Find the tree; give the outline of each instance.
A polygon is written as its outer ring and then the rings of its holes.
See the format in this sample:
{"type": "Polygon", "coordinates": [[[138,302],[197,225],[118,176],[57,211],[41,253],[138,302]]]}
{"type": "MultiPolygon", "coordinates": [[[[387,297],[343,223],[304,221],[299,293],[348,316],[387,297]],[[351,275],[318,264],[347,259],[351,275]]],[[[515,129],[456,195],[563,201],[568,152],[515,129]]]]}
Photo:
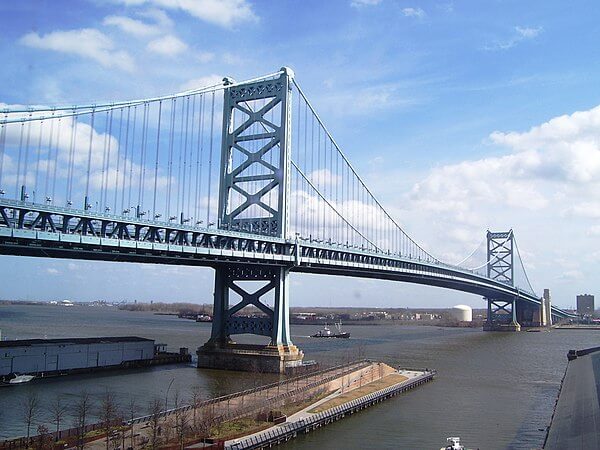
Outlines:
{"type": "Polygon", "coordinates": [[[106,450],[109,450],[110,446],[110,435],[112,423],[115,419],[116,415],[116,405],[114,400],[114,396],[111,392],[107,390],[103,396],[101,402],[101,412],[100,416],[101,420],[104,425],[104,430],[106,433],[106,450]]]}
{"type": "Polygon", "coordinates": [[[26,425],[27,429],[27,433],[26,438],[28,446],[29,444],[31,427],[37,418],[39,414],[40,410],[40,403],[39,398],[36,393],[30,391],[26,398],[22,401],[21,408],[21,415],[26,425]]]}
{"type": "Polygon", "coordinates": [[[191,390],[192,403],[193,419],[193,428],[195,433],[198,425],[197,422],[197,410],[200,406],[202,397],[201,396],[201,389],[199,385],[194,385],[191,390]]]}
{"type": "Polygon", "coordinates": [[[178,443],[181,450],[183,450],[185,438],[189,427],[189,420],[188,416],[187,411],[183,410],[182,407],[179,392],[180,391],[176,390],[174,396],[175,415],[174,426],[178,443]]]}
{"type": "Polygon", "coordinates": [[[91,404],[91,399],[90,394],[83,390],[80,394],[74,409],[75,414],[74,416],[75,422],[75,426],[77,430],[77,449],[83,449],[85,444],[84,439],[88,416],[89,416],[91,404]]]}
{"type": "Polygon", "coordinates": [[[149,423],[151,431],[151,438],[150,442],[152,450],[158,448],[160,429],[160,414],[162,411],[162,401],[156,397],[150,402],[148,410],[150,417],[149,423]]]}
{"type": "Polygon", "coordinates": [[[37,428],[37,432],[38,436],[36,448],[38,450],[44,450],[50,448],[51,442],[52,442],[49,435],[49,430],[47,426],[40,424],[37,428]]]}
{"type": "Polygon", "coordinates": [[[51,417],[51,422],[56,425],[56,433],[55,440],[60,440],[60,425],[67,411],[67,406],[62,403],[60,396],[56,396],[53,402],[49,406],[49,410],[51,417]]]}
{"type": "MultiPolygon", "coordinates": [[[[133,421],[135,417],[137,406],[136,401],[134,397],[131,397],[128,404],[129,415],[130,425],[130,440],[131,440],[130,444],[131,448],[134,448],[134,430],[133,421]]],[[[124,441],[123,443],[123,448],[125,448],[124,441]]]]}

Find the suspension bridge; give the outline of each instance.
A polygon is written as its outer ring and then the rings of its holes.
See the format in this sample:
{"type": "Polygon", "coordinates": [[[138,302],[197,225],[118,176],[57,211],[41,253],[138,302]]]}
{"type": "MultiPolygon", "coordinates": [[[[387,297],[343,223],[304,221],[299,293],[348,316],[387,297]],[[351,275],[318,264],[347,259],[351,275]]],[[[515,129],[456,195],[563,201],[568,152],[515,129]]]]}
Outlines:
{"type": "Polygon", "coordinates": [[[290,340],[288,273],[297,272],[393,280],[442,287],[483,296],[488,306],[487,329],[518,329],[520,325],[542,325],[570,314],[555,307],[533,290],[524,268],[513,231],[488,232],[481,246],[457,265],[436,258],[414,241],[382,206],[344,154],[302,90],[291,69],[285,67],[278,72],[239,83],[227,77],[219,84],[161,97],[128,101],[50,107],[10,105],[0,110],[0,253],[9,255],[203,266],[215,268],[214,309],[211,340],[198,349],[200,367],[240,368],[259,363],[265,370],[281,371],[301,363],[303,354],[290,340]],[[235,344],[230,337],[244,332],[268,337],[268,345],[258,347],[235,344]],[[261,312],[250,317],[242,311],[251,306],[261,312]]]}

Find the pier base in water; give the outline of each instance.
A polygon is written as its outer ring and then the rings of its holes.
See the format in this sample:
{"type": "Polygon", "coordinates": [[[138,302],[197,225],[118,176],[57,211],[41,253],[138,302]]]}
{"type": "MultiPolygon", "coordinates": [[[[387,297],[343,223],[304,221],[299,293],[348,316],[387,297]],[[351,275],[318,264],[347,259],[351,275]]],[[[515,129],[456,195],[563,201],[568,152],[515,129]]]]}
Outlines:
{"type": "Polygon", "coordinates": [[[484,322],[483,331],[495,331],[516,332],[521,331],[521,327],[519,323],[515,322],[508,323],[504,323],[484,322]]]}
{"type": "Polygon", "coordinates": [[[204,368],[270,373],[293,373],[301,367],[304,353],[295,346],[272,346],[248,345],[232,343],[217,344],[209,342],[197,349],[198,362],[197,367],[204,368]]]}

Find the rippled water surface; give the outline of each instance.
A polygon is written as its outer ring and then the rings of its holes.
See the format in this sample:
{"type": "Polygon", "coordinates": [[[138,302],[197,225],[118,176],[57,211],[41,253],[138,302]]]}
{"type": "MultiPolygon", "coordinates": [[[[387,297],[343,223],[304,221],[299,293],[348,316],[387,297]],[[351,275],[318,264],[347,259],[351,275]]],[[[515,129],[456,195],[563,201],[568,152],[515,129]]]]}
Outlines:
{"type": "MultiPolygon", "coordinates": [[[[560,330],[536,333],[484,333],[480,330],[384,325],[380,326],[346,326],[353,338],[346,340],[311,339],[307,337],[319,327],[292,326],[293,341],[305,351],[306,358],[337,363],[364,353],[371,358],[406,367],[426,367],[438,369],[438,376],[435,381],[313,433],[302,436],[283,447],[293,449],[363,449],[367,448],[440,449],[446,436],[457,435],[471,448],[492,449],[540,449],[566,365],[566,352],[570,349],[600,345],[600,331],[560,330]]],[[[14,436],[24,432],[18,412],[20,403],[30,391],[37,391],[45,403],[60,395],[71,402],[84,389],[97,399],[108,389],[116,393],[124,404],[132,395],[136,397],[143,413],[149,399],[155,396],[164,400],[168,385],[173,382],[168,394],[172,404],[175,391],[188,397],[191,386],[198,385],[206,397],[257,385],[256,377],[249,374],[196,369],[192,366],[179,365],[132,371],[122,371],[54,378],[27,385],[0,389],[0,437],[14,436]]],[[[186,346],[193,352],[198,345],[206,341],[210,333],[210,324],[200,324],[170,316],[120,311],[111,308],[40,306],[12,306],[0,306],[0,328],[6,338],[21,338],[137,335],[168,344],[171,350],[186,346]]],[[[261,375],[265,383],[275,380],[274,375],[261,375]]]]}

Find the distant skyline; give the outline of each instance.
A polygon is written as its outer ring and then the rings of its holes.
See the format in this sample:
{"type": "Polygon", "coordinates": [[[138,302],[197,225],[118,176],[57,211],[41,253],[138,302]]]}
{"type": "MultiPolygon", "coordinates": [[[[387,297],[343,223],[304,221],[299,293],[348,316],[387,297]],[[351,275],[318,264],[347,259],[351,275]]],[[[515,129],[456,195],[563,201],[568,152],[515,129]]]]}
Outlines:
{"type": "MultiPolygon", "coordinates": [[[[413,238],[434,255],[450,262],[459,261],[484,239],[486,230],[514,229],[528,274],[537,292],[550,287],[555,305],[572,308],[578,293],[600,294],[600,175],[600,47],[600,3],[592,1],[581,2],[345,0],[336,1],[180,0],[40,1],[0,2],[0,57],[4,60],[0,104],[59,104],[149,97],[201,86],[229,75],[239,80],[271,72],[290,65],[323,120],[375,195],[413,238]]],[[[0,298],[211,302],[213,279],[212,269],[1,256],[0,298]]],[[[435,288],[383,281],[293,274],[291,281],[292,306],[448,307],[461,302],[481,309],[485,303],[477,296],[435,288]]]]}

